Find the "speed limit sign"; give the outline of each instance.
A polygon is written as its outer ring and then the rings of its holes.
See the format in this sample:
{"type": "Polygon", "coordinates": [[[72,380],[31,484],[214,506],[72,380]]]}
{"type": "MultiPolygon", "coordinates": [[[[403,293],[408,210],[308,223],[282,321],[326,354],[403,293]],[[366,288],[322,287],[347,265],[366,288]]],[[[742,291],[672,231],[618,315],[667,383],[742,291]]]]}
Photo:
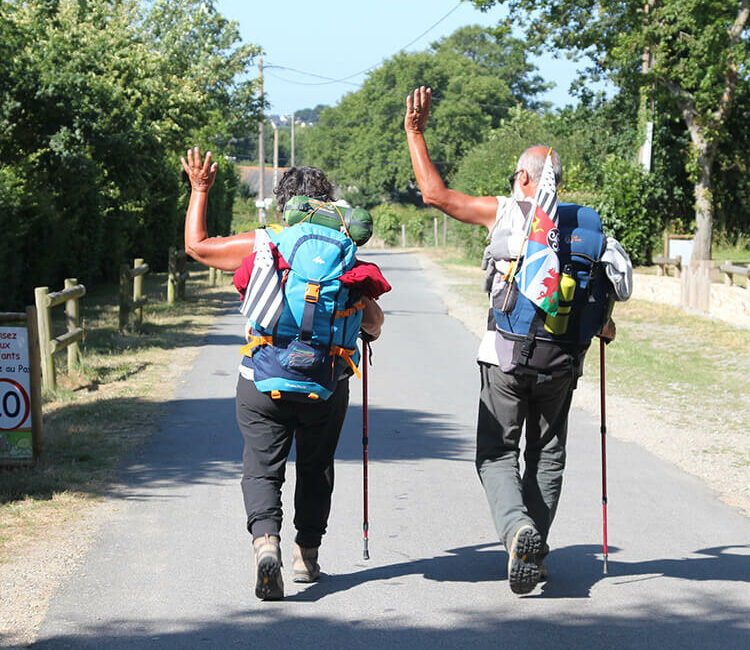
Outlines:
{"type": "Polygon", "coordinates": [[[38,346],[28,344],[37,342],[35,312],[31,318],[28,309],[26,314],[1,314],[6,318],[26,320],[26,326],[16,327],[0,325],[0,464],[26,464],[35,460],[41,447],[41,401],[39,381],[38,346]]]}
{"type": "Polygon", "coordinates": [[[28,424],[28,420],[30,416],[30,399],[28,394],[22,385],[12,379],[4,377],[0,377],[0,431],[10,431],[18,429],[28,424]]]}

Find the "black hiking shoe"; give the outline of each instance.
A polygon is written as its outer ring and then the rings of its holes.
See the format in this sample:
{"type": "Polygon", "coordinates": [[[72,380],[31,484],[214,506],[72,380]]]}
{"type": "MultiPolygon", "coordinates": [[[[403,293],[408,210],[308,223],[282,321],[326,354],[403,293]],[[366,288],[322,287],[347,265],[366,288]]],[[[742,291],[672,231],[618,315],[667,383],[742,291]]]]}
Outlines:
{"type": "Polygon", "coordinates": [[[509,585],[512,591],[517,594],[526,594],[532,591],[540,579],[540,570],[536,559],[542,548],[541,536],[532,525],[524,525],[517,530],[509,549],[508,574],[509,585]]]}
{"type": "Polygon", "coordinates": [[[548,545],[545,543],[542,548],[539,554],[537,559],[537,563],[539,570],[540,577],[539,578],[539,582],[544,582],[548,580],[548,570],[546,566],[545,559],[548,554],[550,550],[548,545]]]}
{"type": "Polygon", "coordinates": [[[255,550],[256,568],[256,580],[255,595],[262,600],[281,600],[284,594],[281,570],[282,562],[278,537],[266,534],[263,538],[254,539],[253,544],[255,550]]]}

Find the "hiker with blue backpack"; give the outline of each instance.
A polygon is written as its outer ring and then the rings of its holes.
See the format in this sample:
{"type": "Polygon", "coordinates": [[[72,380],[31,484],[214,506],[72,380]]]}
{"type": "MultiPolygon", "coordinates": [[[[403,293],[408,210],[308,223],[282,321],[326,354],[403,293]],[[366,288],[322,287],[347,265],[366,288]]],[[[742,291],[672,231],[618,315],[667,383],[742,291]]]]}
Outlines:
{"type": "Polygon", "coordinates": [[[293,440],[296,444],[296,480],[294,511],[293,581],[310,583],[319,579],[318,549],[327,526],[334,480],[334,455],[348,405],[350,375],[359,375],[360,353],[356,345],[359,335],[369,342],[379,337],[384,314],[374,300],[391,288],[376,265],[356,259],[357,244],[363,244],[372,232],[368,213],[334,202],[334,188],[320,169],[296,166],[284,173],[274,191],[279,209],[283,211],[288,227],[277,225],[231,236],[209,238],[206,229],[207,196],[217,172],[209,151],[202,162],[197,146],[181,160],[192,187],[185,225],[185,251],[202,264],[234,273],[234,283],[242,298],[241,312],[247,320],[246,345],[242,347],[236,400],[237,422],[244,438],[242,492],[255,554],[257,598],[274,601],[284,597],[280,537],[282,515],[281,494],[286,462],[293,440]]]}
{"type": "Polygon", "coordinates": [[[568,417],[573,391],[582,372],[584,357],[594,335],[609,342],[615,338],[615,326],[610,317],[613,300],[627,300],[632,288],[632,265],[619,243],[603,235],[601,220],[595,210],[574,204],[557,203],[557,187],[563,178],[560,158],[550,147],[532,146],[520,156],[514,174],[509,178],[511,196],[470,196],[447,188],[430,159],[423,134],[430,111],[432,90],[422,86],[406,99],[405,127],[414,173],[424,201],[461,222],[488,228],[488,243],[482,264],[487,272],[485,286],[491,303],[487,330],[477,354],[481,380],[477,433],[476,468],[487,497],[496,530],[508,553],[508,581],[513,593],[528,594],[547,574],[544,560],[549,550],[547,539],[560,497],[565,461],[568,417]],[[519,460],[522,432],[524,439],[524,473],[520,475],[519,460]]]}

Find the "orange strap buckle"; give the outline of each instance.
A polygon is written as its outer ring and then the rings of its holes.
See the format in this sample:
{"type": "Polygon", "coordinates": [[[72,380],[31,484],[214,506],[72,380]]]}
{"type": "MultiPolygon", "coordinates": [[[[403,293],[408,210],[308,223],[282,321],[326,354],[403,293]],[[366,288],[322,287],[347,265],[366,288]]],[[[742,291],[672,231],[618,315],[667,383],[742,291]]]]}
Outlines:
{"type": "Polygon", "coordinates": [[[264,345],[268,345],[273,346],[273,340],[272,336],[266,336],[250,335],[248,339],[248,343],[244,346],[241,347],[239,353],[248,357],[252,356],[252,353],[255,348],[264,345]]]}
{"type": "Polygon", "coordinates": [[[359,378],[361,378],[361,374],[359,370],[352,360],[352,357],[356,350],[354,349],[346,349],[339,346],[332,345],[331,348],[331,355],[335,357],[340,357],[346,361],[353,371],[355,375],[359,378]]]}
{"type": "Polygon", "coordinates": [[[320,289],[320,284],[309,283],[306,285],[305,298],[306,302],[316,303],[319,299],[320,289]]]}

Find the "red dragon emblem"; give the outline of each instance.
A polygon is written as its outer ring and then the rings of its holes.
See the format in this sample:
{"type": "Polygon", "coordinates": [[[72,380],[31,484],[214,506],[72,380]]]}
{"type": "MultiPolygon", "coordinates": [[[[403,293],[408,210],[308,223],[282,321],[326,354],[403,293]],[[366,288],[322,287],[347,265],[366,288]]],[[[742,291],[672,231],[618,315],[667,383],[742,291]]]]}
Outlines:
{"type": "Polygon", "coordinates": [[[550,304],[555,304],[557,297],[557,292],[559,285],[559,280],[560,274],[551,267],[548,271],[548,275],[543,279],[542,283],[545,288],[540,294],[538,300],[543,301],[545,297],[549,299],[550,304]]]}

